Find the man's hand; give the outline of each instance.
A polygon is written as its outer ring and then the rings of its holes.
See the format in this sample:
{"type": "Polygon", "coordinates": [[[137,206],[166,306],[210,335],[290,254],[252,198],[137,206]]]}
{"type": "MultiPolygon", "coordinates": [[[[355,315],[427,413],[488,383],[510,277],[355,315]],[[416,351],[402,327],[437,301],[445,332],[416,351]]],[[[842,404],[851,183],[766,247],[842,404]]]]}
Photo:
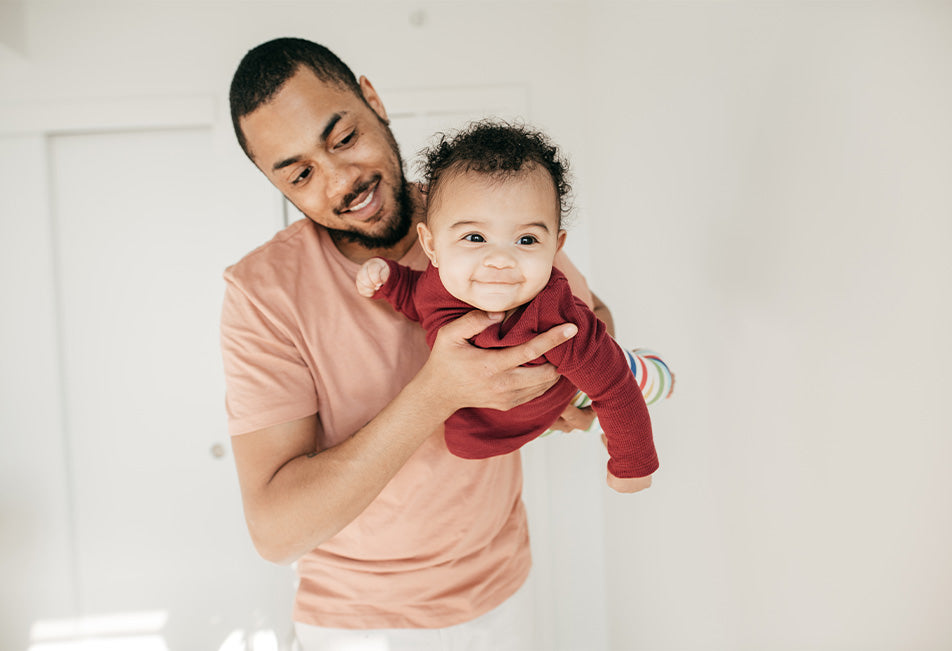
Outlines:
{"type": "Polygon", "coordinates": [[[559,375],[553,366],[548,364],[524,368],[520,366],[537,358],[550,349],[568,340],[578,332],[574,323],[557,326],[521,345],[495,350],[482,350],[470,344],[469,339],[504,317],[502,313],[489,314],[475,310],[445,326],[439,332],[429,358],[421,373],[428,378],[435,404],[442,405],[447,417],[458,409],[466,407],[490,408],[508,410],[540,395],[558,381],[559,375]]]}
{"type": "Polygon", "coordinates": [[[386,261],[380,258],[372,258],[364,263],[360,268],[356,277],[356,285],[358,293],[369,298],[373,297],[374,293],[387,281],[390,273],[390,269],[386,261]]]}
{"type": "Polygon", "coordinates": [[[620,478],[613,475],[609,472],[607,475],[607,484],[614,490],[621,493],[634,493],[649,488],[652,482],[652,476],[632,478],[620,478]]]}
{"type": "Polygon", "coordinates": [[[570,404],[564,410],[556,422],[552,425],[550,429],[565,432],[570,432],[574,430],[580,430],[587,431],[591,426],[594,421],[596,415],[594,409],[590,406],[579,408],[570,404]]]}

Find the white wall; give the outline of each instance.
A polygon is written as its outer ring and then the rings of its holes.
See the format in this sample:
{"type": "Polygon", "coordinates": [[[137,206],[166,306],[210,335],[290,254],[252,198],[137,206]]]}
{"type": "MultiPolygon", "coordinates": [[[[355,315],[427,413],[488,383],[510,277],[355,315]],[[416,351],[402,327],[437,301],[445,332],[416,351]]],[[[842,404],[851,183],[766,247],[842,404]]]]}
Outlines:
{"type": "MultiPolygon", "coordinates": [[[[180,97],[210,99],[218,109],[219,183],[208,189],[243,230],[215,255],[237,256],[264,237],[239,207],[262,181],[232,143],[224,97],[233,68],[246,49],[276,35],[302,35],[328,44],[386,95],[388,89],[520,84],[529,88],[531,119],[564,145],[576,168],[579,213],[568,248],[612,310],[623,341],[654,346],[671,361],[679,378],[676,397],[653,413],[663,469],[649,493],[624,497],[605,493],[592,466],[603,462],[600,450],[577,440],[546,441],[528,451],[529,462],[553,487],[553,508],[532,517],[546,535],[538,568],[549,588],[548,643],[564,649],[939,649],[952,645],[943,607],[952,596],[952,485],[942,467],[952,456],[950,417],[940,410],[952,356],[949,247],[952,232],[952,11],[943,3],[299,2],[174,2],[33,0],[0,4],[0,133],[30,123],[41,107],[57,114],[114,100],[180,97]]],[[[61,426],[42,395],[56,385],[56,358],[44,354],[28,384],[4,370],[0,438],[14,454],[4,459],[2,550],[12,568],[21,557],[42,568],[35,550],[24,550],[7,514],[22,494],[44,509],[63,482],[29,484],[30,474],[47,479],[62,468],[50,430],[61,426]]],[[[6,316],[6,303],[50,311],[50,290],[39,260],[4,257],[4,361],[30,327],[6,316]]],[[[11,252],[10,235],[44,238],[43,205],[4,200],[0,229],[11,252]]],[[[23,168],[17,152],[37,149],[7,138],[1,169],[23,168]]],[[[68,563],[68,551],[51,543],[53,562],[68,563]]]]}
{"type": "Polygon", "coordinates": [[[590,147],[584,154],[593,251],[592,283],[603,291],[624,336],[647,342],[668,354],[678,374],[677,395],[654,418],[663,467],[651,494],[636,500],[607,495],[610,604],[626,604],[612,613],[611,638],[616,649],[938,649],[952,645],[946,606],[952,598],[952,490],[947,465],[952,456],[952,419],[946,409],[952,351],[952,79],[952,6],[947,3],[815,3],[606,4],[594,12],[587,49],[591,63],[590,147]]]}

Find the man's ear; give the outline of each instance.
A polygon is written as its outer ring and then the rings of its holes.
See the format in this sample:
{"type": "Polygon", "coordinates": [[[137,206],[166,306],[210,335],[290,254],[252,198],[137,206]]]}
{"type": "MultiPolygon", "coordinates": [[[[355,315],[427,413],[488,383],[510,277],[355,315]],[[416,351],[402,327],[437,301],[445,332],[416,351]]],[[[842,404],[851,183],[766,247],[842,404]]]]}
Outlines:
{"type": "Polygon", "coordinates": [[[384,106],[380,98],[370,82],[365,76],[360,76],[358,82],[365,101],[383,121],[389,124],[389,120],[384,106]]]}
{"type": "Polygon", "coordinates": [[[557,247],[556,252],[557,252],[563,248],[567,235],[566,230],[560,229],[558,233],[557,247]]]}
{"type": "Polygon", "coordinates": [[[420,221],[417,226],[418,236],[423,250],[434,267],[438,267],[434,246],[434,238],[432,233],[426,224],[420,221]]]}

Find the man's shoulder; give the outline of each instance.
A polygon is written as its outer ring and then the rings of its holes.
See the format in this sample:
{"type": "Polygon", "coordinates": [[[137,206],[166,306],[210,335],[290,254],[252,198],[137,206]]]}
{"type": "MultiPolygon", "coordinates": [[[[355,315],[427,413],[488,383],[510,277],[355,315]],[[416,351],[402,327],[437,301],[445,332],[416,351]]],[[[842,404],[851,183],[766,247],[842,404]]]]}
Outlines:
{"type": "Polygon", "coordinates": [[[312,256],[320,247],[316,228],[306,219],[301,219],[278,231],[271,239],[252,250],[235,263],[226,268],[224,275],[229,282],[244,284],[280,275],[285,271],[293,272],[300,269],[302,261],[312,256]]]}

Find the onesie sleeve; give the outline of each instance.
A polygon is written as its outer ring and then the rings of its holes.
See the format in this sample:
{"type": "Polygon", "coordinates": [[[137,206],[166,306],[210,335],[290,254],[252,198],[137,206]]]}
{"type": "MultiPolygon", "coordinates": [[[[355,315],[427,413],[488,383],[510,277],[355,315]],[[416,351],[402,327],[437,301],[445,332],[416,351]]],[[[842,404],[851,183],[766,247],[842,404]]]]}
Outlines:
{"type": "Polygon", "coordinates": [[[622,349],[607,332],[604,325],[585,304],[569,294],[560,298],[560,305],[566,321],[576,323],[580,333],[560,347],[558,358],[550,358],[564,376],[590,397],[602,428],[606,436],[609,455],[608,470],[618,478],[644,477],[658,470],[659,464],[653,441],[651,423],[644,397],[622,349]]]}
{"type": "Polygon", "coordinates": [[[389,278],[373,295],[373,299],[385,299],[398,311],[402,313],[410,319],[419,322],[421,319],[414,300],[416,285],[422,275],[422,272],[400,264],[391,260],[385,260],[390,268],[389,278]]]}

